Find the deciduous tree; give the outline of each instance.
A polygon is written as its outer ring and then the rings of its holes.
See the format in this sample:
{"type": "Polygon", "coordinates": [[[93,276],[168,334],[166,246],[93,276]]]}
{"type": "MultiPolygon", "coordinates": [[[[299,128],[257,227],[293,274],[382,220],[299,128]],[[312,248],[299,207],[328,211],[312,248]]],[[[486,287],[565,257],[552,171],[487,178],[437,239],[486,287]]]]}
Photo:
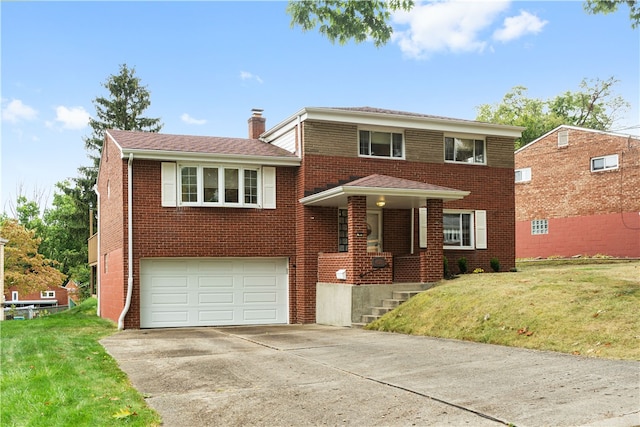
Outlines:
{"type": "Polygon", "coordinates": [[[601,130],[610,130],[621,112],[628,108],[629,104],[620,96],[613,95],[612,88],[618,81],[612,77],[606,80],[583,80],[580,85],[581,91],[573,92],[567,91],[549,100],[544,100],[527,97],[527,88],[523,86],[516,86],[504,96],[501,102],[493,105],[485,104],[476,107],[477,113],[476,120],[494,123],[526,127],[521,138],[516,141],[516,148],[520,148],[562,124],[601,130]]]}
{"type": "Polygon", "coordinates": [[[640,5],[637,0],[586,0],[583,5],[585,11],[591,14],[607,14],[615,12],[618,10],[619,6],[626,4],[629,8],[629,19],[630,19],[632,28],[637,28],[640,24],[640,5]]]}
{"type": "Polygon", "coordinates": [[[5,219],[0,226],[0,234],[8,241],[5,246],[5,264],[4,279],[6,288],[14,287],[22,294],[26,294],[43,291],[49,288],[62,285],[66,276],[55,268],[56,262],[46,258],[38,252],[41,240],[35,236],[35,231],[26,229],[14,219],[5,219]]]}

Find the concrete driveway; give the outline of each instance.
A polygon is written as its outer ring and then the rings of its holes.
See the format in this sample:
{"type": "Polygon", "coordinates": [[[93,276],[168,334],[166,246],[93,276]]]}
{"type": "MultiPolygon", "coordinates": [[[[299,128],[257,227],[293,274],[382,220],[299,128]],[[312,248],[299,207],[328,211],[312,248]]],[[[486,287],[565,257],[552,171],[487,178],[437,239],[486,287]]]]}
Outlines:
{"type": "Polygon", "coordinates": [[[103,339],[102,344],[116,360],[138,390],[146,395],[148,404],[159,412],[166,426],[260,425],[269,426],[335,425],[373,426],[438,425],[473,426],[513,424],[519,426],[640,426],[640,362],[613,361],[457,341],[315,325],[284,325],[280,326],[134,330],[124,331],[103,339]]]}

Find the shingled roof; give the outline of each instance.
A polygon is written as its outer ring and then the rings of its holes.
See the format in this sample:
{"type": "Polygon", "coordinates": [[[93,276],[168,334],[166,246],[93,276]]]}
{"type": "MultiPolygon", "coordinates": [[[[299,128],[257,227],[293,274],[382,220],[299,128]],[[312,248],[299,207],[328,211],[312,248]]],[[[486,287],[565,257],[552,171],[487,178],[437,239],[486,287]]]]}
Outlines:
{"type": "Polygon", "coordinates": [[[159,133],[135,131],[110,130],[106,131],[120,147],[124,151],[169,152],[184,153],[229,155],[271,157],[285,157],[296,158],[295,155],[281,148],[257,139],[180,135],[163,134],[159,133]]]}

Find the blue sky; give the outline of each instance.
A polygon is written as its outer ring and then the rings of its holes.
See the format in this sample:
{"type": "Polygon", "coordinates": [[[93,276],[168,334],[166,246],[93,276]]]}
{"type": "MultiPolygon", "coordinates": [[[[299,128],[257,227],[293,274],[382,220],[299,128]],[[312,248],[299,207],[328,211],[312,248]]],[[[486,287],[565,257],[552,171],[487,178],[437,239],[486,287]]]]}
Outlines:
{"type": "Polygon", "coordinates": [[[78,176],[77,167],[90,165],[82,138],[91,134],[86,120],[96,112],[92,100],[109,94],[101,85],[125,63],[134,69],[151,93],[151,105],[144,116],[162,118],[162,133],[246,137],[251,108],[263,108],[268,129],[304,107],[369,106],[474,120],[478,104],[497,103],[514,85],[526,86],[530,97],[546,99],[568,91],[578,91],[581,80],[614,77],[621,81],[614,90],[632,104],[615,125],[625,133],[640,133],[640,28],[632,31],[626,6],[612,15],[587,15],[579,1],[518,1],[418,2],[412,13],[394,15],[395,39],[380,49],[370,43],[334,45],[314,31],[306,33],[291,27],[285,2],[1,2],[1,18],[2,210],[8,210],[19,191],[31,198],[38,192],[50,204],[56,182],[78,176]]]}

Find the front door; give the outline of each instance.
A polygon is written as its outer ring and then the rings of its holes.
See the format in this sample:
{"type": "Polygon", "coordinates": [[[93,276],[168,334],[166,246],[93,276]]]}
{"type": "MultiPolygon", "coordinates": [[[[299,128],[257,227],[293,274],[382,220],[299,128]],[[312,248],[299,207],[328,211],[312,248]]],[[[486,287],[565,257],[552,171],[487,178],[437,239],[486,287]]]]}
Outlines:
{"type": "Polygon", "coordinates": [[[367,252],[382,252],[382,210],[368,210],[367,213],[367,252]]]}

